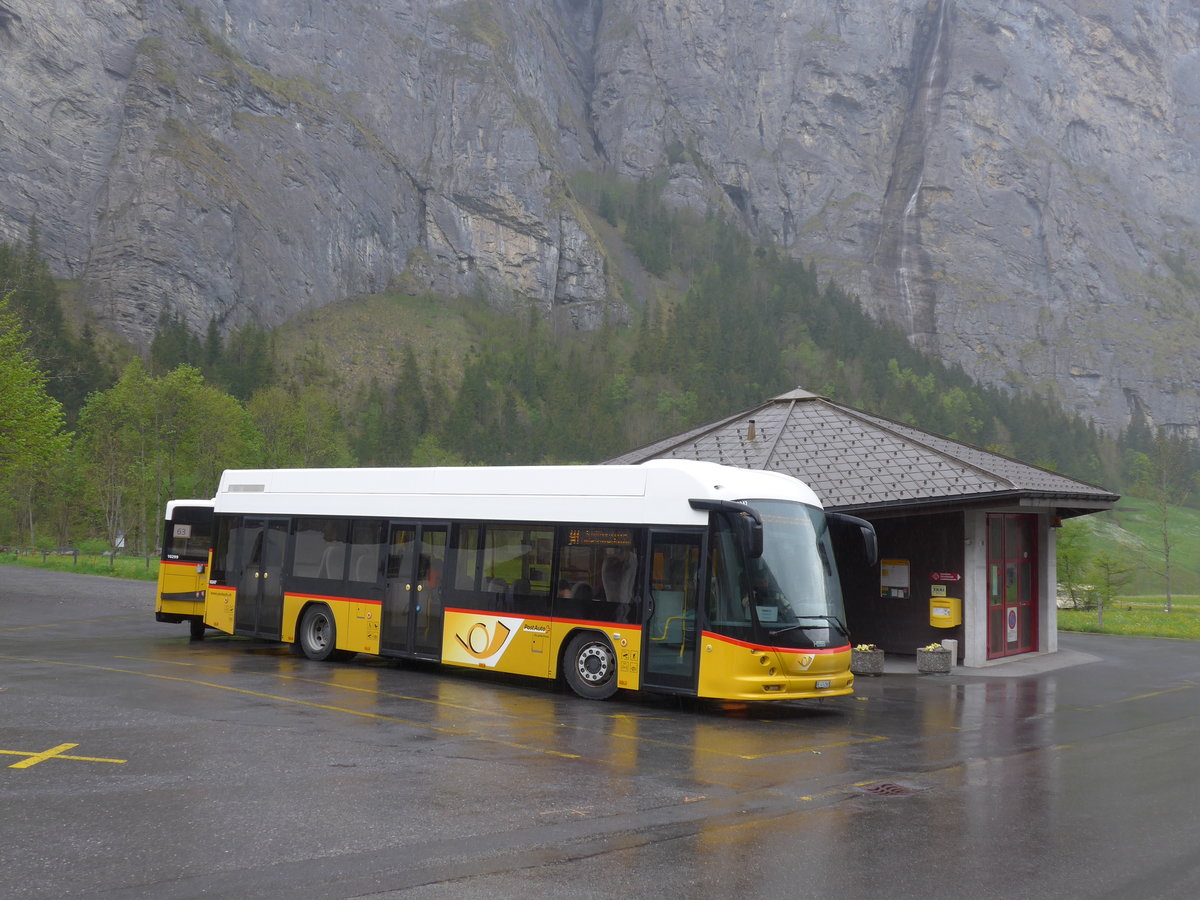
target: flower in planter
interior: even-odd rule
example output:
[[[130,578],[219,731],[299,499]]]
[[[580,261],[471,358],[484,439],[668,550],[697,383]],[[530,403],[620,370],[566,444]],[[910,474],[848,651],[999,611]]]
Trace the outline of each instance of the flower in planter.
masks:
[[[875,676],[883,673],[884,653],[877,645],[870,643],[854,645],[851,657],[851,671],[857,675],[868,675]]]
[[[920,650],[933,652],[934,651],[940,651],[948,649],[939,643],[932,643],[923,647],[919,648]]]

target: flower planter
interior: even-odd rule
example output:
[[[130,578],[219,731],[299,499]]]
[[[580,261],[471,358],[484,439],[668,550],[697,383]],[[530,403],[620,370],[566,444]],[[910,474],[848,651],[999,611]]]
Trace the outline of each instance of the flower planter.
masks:
[[[951,652],[945,648],[934,650],[919,648],[916,656],[918,672],[922,674],[947,674],[951,671],[952,665]]]
[[[883,672],[884,658],[884,650],[872,650],[862,651],[852,648],[851,672],[856,675],[880,676]]]

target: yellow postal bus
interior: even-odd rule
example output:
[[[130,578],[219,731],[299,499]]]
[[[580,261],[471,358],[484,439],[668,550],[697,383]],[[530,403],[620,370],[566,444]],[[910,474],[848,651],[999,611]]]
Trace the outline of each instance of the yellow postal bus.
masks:
[[[197,640],[203,637],[205,627],[203,621],[206,591],[209,583],[208,564],[212,542],[213,500],[172,500],[167,503],[156,595],[156,619],[165,623],[189,622],[192,638]]]
[[[620,689],[641,689],[711,698],[750,700],[826,697],[851,693],[850,652],[829,524],[846,526],[874,552],[874,532],[862,520],[826,516],[812,490],[789,476],[691,461],[657,461],[634,466],[384,469],[249,470],[224,472],[214,503],[214,541],[204,615],[206,625],[224,632],[298,644],[305,655],[318,661],[362,654],[438,661],[445,664],[566,681],[580,696],[602,700]]]

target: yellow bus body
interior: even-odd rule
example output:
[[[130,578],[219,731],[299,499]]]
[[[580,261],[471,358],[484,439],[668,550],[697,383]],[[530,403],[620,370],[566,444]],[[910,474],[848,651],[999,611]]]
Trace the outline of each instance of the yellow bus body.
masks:
[[[234,634],[234,619],[236,595],[236,589],[210,585],[206,593],[206,600],[204,612],[204,620],[205,624],[219,631],[229,634]]]
[[[613,645],[618,664],[618,687],[636,691],[640,685],[641,626],[511,615],[448,608],[444,614],[441,660],[443,664],[546,679],[558,678],[562,647],[580,629],[603,633]],[[791,650],[753,645],[706,631],[701,636],[699,663],[699,697],[728,700],[792,700],[852,695],[854,677],[849,671],[849,650]],[[315,602],[330,608],[336,624],[337,650],[379,655],[381,603],[313,594],[285,593],[280,641],[294,644],[298,625],[305,609]],[[234,633],[235,589],[210,587],[204,622],[225,633]]]
[[[611,642],[618,664],[617,680],[618,688],[636,690],[639,686],[639,650],[643,630],[637,626],[592,621],[558,620],[528,616],[505,616],[476,611],[447,609],[445,613],[441,660],[444,664],[545,678],[557,678],[562,646],[580,629],[604,634]]]
[[[730,700],[799,699],[848,695],[853,693],[854,676],[849,671],[850,647],[831,650],[798,650],[762,647],[704,631],[700,644],[699,694],[705,697]]]
[[[158,574],[155,612],[161,614],[194,617],[205,615],[205,596],[208,585],[207,566],[202,563],[164,560],[160,562]]]

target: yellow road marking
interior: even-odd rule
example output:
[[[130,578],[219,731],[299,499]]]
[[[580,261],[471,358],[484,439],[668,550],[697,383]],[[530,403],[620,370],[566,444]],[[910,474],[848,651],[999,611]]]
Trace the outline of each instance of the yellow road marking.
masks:
[[[1121,703],[1152,698],[1180,691],[1192,689],[1195,685],[1191,683],[1186,683],[1179,686],[1162,690],[1121,699],[1113,702]]]
[[[65,743],[41,752],[30,752],[6,750],[0,750],[0,754],[27,757],[23,760],[11,765],[7,768],[20,769],[28,768],[52,758],[64,759],[78,761],[99,762],[115,764],[125,764],[128,760],[70,755],[64,752],[77,747],[78,743]]]
[[[0,656],[1,659],[44,663],[114,672],[190,684],[376,720],[396,723],[457,737],[463,737],[512,748],[561,758],[578,759],[582,755],[483,736],[450,727],[429,725],[418,721],[233,687],[191,678],[116,668],[29,658]],[[757,754],[748,754],[646,737],[641,735],[603,732],[605,738],[642,744],[661,746],[709,756],[753,762],[884,741],[889,738],[869,734],[829,743],[790,747],[786,750]],[[279,673],[256,673],[261,676],[339,690],[385,697],[529,723],[530,716],[417,697],[353,685],[341,684]],[[209,669],[229,673],[228,668],[215,665],[142,657],[119,656],[115,658],[165,665]],[[549,727],[588,733],[598,733],[593,729],[566,726],[544,718],[539,724]],[[659,717],[622,716],[610,717],[634,720]]]
[[[209,682],[175,676],[143,672],[118,668],[34,658],[0,656],[2,660],[31,662],[138,676],[155,679],[186,683],[274,701],[330,711],[380,721],[386,721],[460,738],[465,738],[531,752],[563,758],[578,759],[580,755],[482,736],[458,729],[431,725],[401,718],[297,699]]]
[[[756,761],[803,754],[889,740],[884,736],[868,735],[831,743],[793,747],[783,751],[759,754],[748,754],[714,749],[693,744],[667,741],[634,734],[623,734],[565,725],[544,717],[539,723],[549,727],[586,733],[601,733],[605,738],[659,746],[712,756],[749,761]],[[438,700],[434,700],[363,687],[277,673],[258,673],[265,677],[390,698],[528,723],[536,720],[527,712],[518,714]],[[140,657],[118,656],[119,659],[185,667],[210,669],[229,673],[228,668],[217,665]],[[665,721],[665,717],[635,716],[615,713],[607,718],[632,722]],[[570,758],[579,758],[579,755],[542,751]],[[203,685],[207,682],[180,678],[176,680]],[[166,678],[172,676],[149,676]]]

